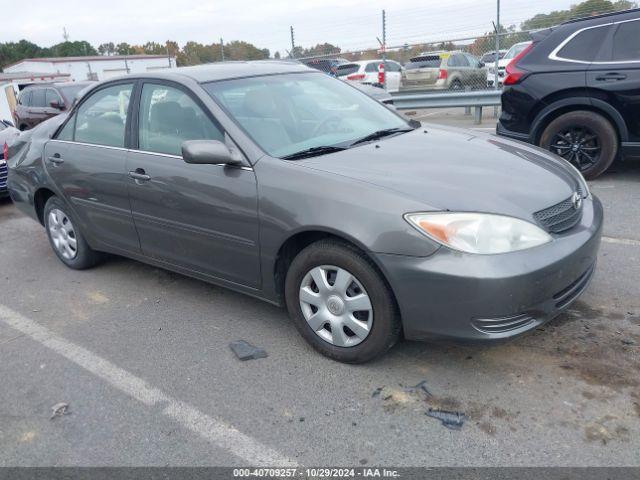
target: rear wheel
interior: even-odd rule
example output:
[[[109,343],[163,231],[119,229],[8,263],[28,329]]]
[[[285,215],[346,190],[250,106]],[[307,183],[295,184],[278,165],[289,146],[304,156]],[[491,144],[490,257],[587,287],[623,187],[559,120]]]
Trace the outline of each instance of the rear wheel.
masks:
[[[456,79],[454,80],[453,80],[450,86],[450,89],[454,91],[459,91],[463,89],[463,86],[460,80]]]
[[[618,151],[618,140],[616,131],[609,121],[597,113],[586,111],[576,111],[564,114],[553,120],[545,129],[540,139],[540,146],[557,154],[574,165],[588,179],[596,178],[608,168],[614,160]]]
[[[52,196],[46,203],[44,211],[44,223],[51,246],[54,252],[63,263],[69,267],[75,269],[86,269],[91,267],[98,263],[101,258],[100,254],[90,248],[80,231],[77,224],[73,220],[66,205],[56,197]]]
[[[372,262],[357,249],[347,244],[332,240],[323,240],[309,246],[299,253],[292,263],[287,274],[285,285],[286,304],[290,315],[302,336],[319,352],[333,359],[348,363],[364,363],[384,353],[396,343],[400,334],[400,324],[393,295]]]

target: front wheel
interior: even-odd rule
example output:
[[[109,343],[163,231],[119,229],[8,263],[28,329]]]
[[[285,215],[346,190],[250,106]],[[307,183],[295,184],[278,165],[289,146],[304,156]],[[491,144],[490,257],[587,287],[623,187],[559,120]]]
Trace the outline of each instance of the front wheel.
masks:
[[[54,252],[61,261],[70,268],[79,270],[89,268],[98,263],[101,258],[100,254],[90,248],[80,231],[77,224],[73,221],[67,206],[57,197],[53,196],[46,203],[44,211],[44,222],[50,244]]]
[[[542,133],[539,144],[543,148],[557,154],[574,165],[588,179],[594,179],[604,172],[613,162],[618,152],[618,139],[616,131],[610,122],[602,116],[596,113],[588,111],[574,111],[562,115],[552,121]]]
[[[374,265],[362,252],[347,244],[331,240],[322,240],[311,245],[301,251],[293,261],[287,273],[285,284],[286,306],[296,327],[305,339],[319,352],[333,359],[347,363],[361,363],[366,362],[384,353],[396,343],[400,334],[400,323],[394,298],[388,286]]]

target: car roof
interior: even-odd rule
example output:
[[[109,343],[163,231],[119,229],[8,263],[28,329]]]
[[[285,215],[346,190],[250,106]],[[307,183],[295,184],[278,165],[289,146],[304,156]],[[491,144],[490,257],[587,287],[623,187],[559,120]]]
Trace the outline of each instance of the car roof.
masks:
[[[625,17],[629,16],[631,18],[637,18],[638,14],[640,14],[640,8],[631,9],[606,13],[584,17],[574,18],[560,24],[563,25],[578,23],[592,21],[597,21],[602,19],[607,20],[616,21],[620,20],[618,18],[612,19],[610,17],[615,17],[622,16],[622,19],[626,19]]]
[[[173,80],[189,78],[199,83],[204,83],[238,78],[291,73],[313,73],[318,71],[294,60],[260,60],[256,61],[235,61],[217,62],[208,64],[170,69],[160,72],[134,74],[121,76],[114,80],[145,78],[151,78]]]

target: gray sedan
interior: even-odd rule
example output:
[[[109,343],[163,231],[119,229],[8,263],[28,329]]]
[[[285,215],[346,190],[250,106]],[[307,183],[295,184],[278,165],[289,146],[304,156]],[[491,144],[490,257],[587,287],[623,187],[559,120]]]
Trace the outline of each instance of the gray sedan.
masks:
[[[579,173],[566,161],[530,145],[469,131],[423,125],[406,119],[345,83],[295,63],[265,61],[192,67],[165,73],[123,77],[98,84],[85,94],[73,110],[22,135],[9,151],[9,190],[18,207],[44,225],[55,255],[68,267],[82,269],[97,265],[104,252],[122,255],[239,291],[285,307],[302,336],[321,353],[344,362],[365,362],[385,352],[402,336],[413,339],[442,337],[489,342],[522,334],[553,318],[583,293],[594,271],[603,218],[602,208]]]

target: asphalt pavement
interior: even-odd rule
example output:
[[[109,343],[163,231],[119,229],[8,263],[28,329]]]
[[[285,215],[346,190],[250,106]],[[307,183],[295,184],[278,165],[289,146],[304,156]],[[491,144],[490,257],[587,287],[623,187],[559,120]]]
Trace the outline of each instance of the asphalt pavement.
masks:
[[[359,367],[340,364],[316,354],[297,333],[283,310],[228,290],[115,256],[94,269],[80,272],[67,269],[51,251],[43,227],[18,213],[10,202],[0,200],[0,466],[282,465],[505,466],[640,466],[640,215],[640,161],[617,166],[590,185],[605,205],[605,233],[595,277],[583,297],[558,319],[519,339],[502,345],[477,347],[403,341],[382,359]],[[229,343],[241,339],[266,349],[269,357],[241,362],[230,352]],[[430,407],[461,412],[467,419],[460,431],[448,429],[425,413]],[[66,413],[52,417],[52,406],[67,403]]]

